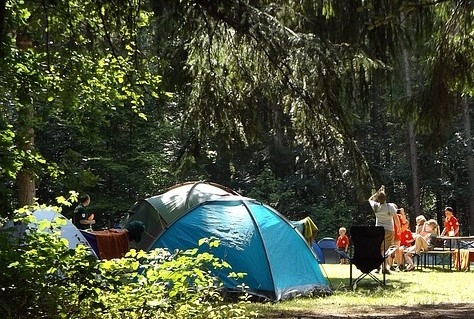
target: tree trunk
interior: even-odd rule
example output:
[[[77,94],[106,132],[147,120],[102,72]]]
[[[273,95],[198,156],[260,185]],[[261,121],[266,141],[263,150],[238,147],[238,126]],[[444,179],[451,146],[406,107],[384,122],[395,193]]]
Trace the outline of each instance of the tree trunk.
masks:
[[[35,187],[34,172],[29,169],[24,168],[20,171],[17,177],[17,184],[19,191],[19,206],[22,207],[26,205],[30,205],[34,203],[35,199]]]
[[[412,191],[414,214],[416,216],[421,215],[420,196],[420,192],[419,173],[417,157],[416,135],[413,122],[410,122],[408,126],[409,148],[409,154],[411,170],[412,180]],[[408,98],[411,98],[413,94],[412,90],[411,67],[409,59],[409,53],[407,49],[403,49],[404,68],[405,80],[405,91]]]
[[[35,201],[36,193],[35,178],[33,170],[27,166],[23,166],[17,177],[17,184],[19,195],[19,206],[22,207],[26,205],[32,205]],[[20,117],[22,121],[20,125],[23,126],[18,130],[19,136],[19,141],[21,149],[28,153],[35,149],[34,142],[34,130],[31,125],[34,115],[34,111],[33,106],[28,106],[20,112]]]
[[[468,234],[470,235],[474,230],[474,163],[473,146],[471,133],[470,120],[470,110],[468,100],[466,94],[462,100],[463,111],[464,123],[466,150],[466,154],[468,170],[469,192],[468,196],[469,198],[469,225]]]
[[[0,60],[4,61],[5,55],[6,34],[5,28],[6,30],[6,0],[0,0]]]

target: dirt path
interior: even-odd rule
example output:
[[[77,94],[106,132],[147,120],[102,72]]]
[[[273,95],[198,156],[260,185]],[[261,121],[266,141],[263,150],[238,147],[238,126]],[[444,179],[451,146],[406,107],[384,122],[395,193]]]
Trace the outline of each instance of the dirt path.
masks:
[[[331,313],[326,312],[322,313],[316,310],[311,312],[291,312],[268,314],[261,318],[268,318],[275,319],[279,318],[292,319],[344,319],[348,318],[363,319],[469,319],[474,318],[474,303],[472,304],[455,304],[422,305],[417,307],[375,307],[375,308],[363,306],[349,309],[339,309]]]

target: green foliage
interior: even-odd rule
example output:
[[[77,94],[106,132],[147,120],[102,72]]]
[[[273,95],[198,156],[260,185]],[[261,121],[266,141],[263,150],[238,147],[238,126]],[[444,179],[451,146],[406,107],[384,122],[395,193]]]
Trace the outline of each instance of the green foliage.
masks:
[[[217,269],[231,266],[215,257],[209,252],[199,254],[196,249],[176,253],[172,255],[166,251],[158,249],[148,253],[132,250],[123,259],[97,261],[84,246],[79,246],[74,250],[69,250],[65,239],[60,237],[61,220],[36,222],[30,212],[38,207],[18,210],[15,223],[28,228],[18,236],[18,228],[9,223],[0,229],[0,262],[3,266],[0,281],[0,308],[3,318],[104,318],[247,318],[254,316],[246,308],[245,293],[236,303],[227,303],[222,296],[222,286],[210,272],[210,268]],[[210,238],[200,244],[208,243],[210,248],[218,244]]]
[[[303,174],[312,177],[299,177],[294,174],[286,176],[282,179],[276,177],[270,168],[267,165],[260,174],[247,187],[251,190],[245,196],[257,199],[275,208],[286,217],[292,220],[299,220],[308,216],[312,218],[319,230],[318,237],[335,237],[338,233],[339,227],[343,226],[348,228],[355,223],[359,221],[364,224],[368,222],[365,212],[359,211],[358,202],[351,202],[351,198],[340,191],[333,191],[327,188],[327,178],[325,174],[317,174],[313,171]]]
[[[69,189],[91,193],[93,200],[91,208],[99,219],[106,221],[116,212],[125,211],[139,198],[155,195],[161,190],[183,181],[205,179],[212,180],[269,204],[293,220],[309,215],[318,222],[322,234],[334,234],[338,226],[351,222],[371,223],[372,213],[363,207],[373,185],[387,184],[391,200],[412,211],[414,201],[406,132],[409,124],[434,129],[440,140],[418,134],[422,211],[435,216],[445,203],[454,205],[467,226],[467,171],[454,92],[472,92],[472,4],[468,1],[442,3],[401,1],[252,1],[139,1],[117,2],[78,0],[37,2],[16,0],[7,2],[0,77],[0,104],[7,106],[1,110],[0,141],[0,206],[3,212],[12,211],[18,197],[14,178],[23,167],[35,170],[37,196],[48,202]],[[404,61],[400,51],[408,49],[413,96],[407,96]],[[36,151],[23,152],[24,130],[34,127]],[[16,34],[32,40],[30,47],[20,47]],[[444,143],[437,151],[423,146],[436,145],[435,141]],[[35,113],[29,121],[25,115],[32,107]],[[162,86],[174,94],[161,93]]]
[[[281,208],[285,207],[286,211],[290,211],[291,206],[289,205],[287,201],[294,197],[294,194],[289,187],[284,181],[277,179],[272,171],[269,167],[266,167],[257,178],[254,183],[254,187],[250,190],[246,196],[257,199],[270,205],[276,208]]]
[[[0,289],[1,298],[0,307],[5,318],[47,317],[60,318],[61,313],[76,313],[80,298],[90,298],[96,293],[89,284],[99,275],[96,259],[82,246],[75,250],[69,250],[66,241],[60,237],[59,230],[61,224],[58,220],[51,223],[41,223],[36,227],[32,228],[28,227],[27,231],[14,234],[20,230],[21,226],[2,228],[0,235],[0,259],[3,266]],[[17,216],[14,220],[16,224],[25,227],[34,221],[30,211],[25,209],[20,209]]]
[[[1,157],[0,161],[0,167],[1,169],[0,174],[3,176],[7,176],[11,178],[15,176],[19,170],[21,166],[21,152],[17,148],[14,142],[15,133],[14,133],[12,125],[8,125],[0,130],[0,152],[6,155]]]
[[[104,145],[109,142],[101,136],[106,127],[110,133],[114,128],[109,124],[119,117],[114,116],[117,110],[125,109],[130,123],[132,117],[146,119],[143,109],[146,101],[154,101],[163,95],[160,88],[161,77],[156,73],[157,58],[150,55],[151,50],[141,50],[148,45],[141,37],[149,31],[151,20],[151,8],[140,0],[123,2],[118,5],[103,1],[81,1],[70,0],[58,2],[9,1],[1,18],[2,32],[0,42],[2,52],[0,82],[0,104],[9,106],[1,111],[1,132],[12,132],[14,137],[11,155],[3,158],[1,180],[4,184],[14,181],[19,171],[24,168],[33,171],[38,185],[43,181],[52,186],[47,191],[51,194],[57,186],[62,192],[66,189],[75,189],[82,191],[98,184],[105,177],[83,164],[95,155],[85,151],[82,147]],[[8,146],[10,134],[0,134],[1,151]],[[126,132],[129,127],[125,125],[119,129]]]

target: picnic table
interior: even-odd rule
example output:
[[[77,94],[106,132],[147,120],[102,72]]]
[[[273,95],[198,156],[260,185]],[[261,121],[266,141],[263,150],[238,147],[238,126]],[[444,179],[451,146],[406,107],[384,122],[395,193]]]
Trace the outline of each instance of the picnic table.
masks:
[[[464,241],[470,242],[474,242],[474,236],[439,236],[438,238],[442,240],[446,240],[449,244],[449,250],[458,249],[453,254],[453,258],[456,269],[460,270],[469,269],[471,258],[471,251],[474,259],[474,251],[466,250],[461,248],[461,242]],[[453,247],[453,242],[455,243]],[[467,254],[467,259],[465,258]]]

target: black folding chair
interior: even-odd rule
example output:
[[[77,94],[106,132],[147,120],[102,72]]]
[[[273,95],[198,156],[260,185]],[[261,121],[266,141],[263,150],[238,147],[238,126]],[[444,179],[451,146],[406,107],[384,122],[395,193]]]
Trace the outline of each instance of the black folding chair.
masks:
[[[386,257],[394,252],[389,250],[383,256],[381,253],[381,246],[384,242],[385,232],[383,227],[379,226],[352,226],[350,230],[350,236],[353,247],[353,256],[349,259],[350,263],[350,286],[355,289],[357,283],[367,276],[368,276],[384,287],[386,280],[385,275]],[[352,265],[355,265],[362,273],[353,281]],[[376,277],[371,271],[378,269],[382,266],[381,272],[383,276],[382,280]]]

